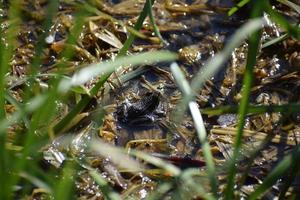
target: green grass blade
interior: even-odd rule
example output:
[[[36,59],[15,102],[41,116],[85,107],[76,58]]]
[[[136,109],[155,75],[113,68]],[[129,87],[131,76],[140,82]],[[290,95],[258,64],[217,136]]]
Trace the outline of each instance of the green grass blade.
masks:
[[[133,172],[139,172],[144,170],[144,166],[136,160],[129,156],[126,151],[122,148],[118,147],[108,144],[103,141],[99,140],[96,141],[91,143],[91,149],[98,153],[100,155],[104,157],[109,157],[112,162],[117,166],[120,168]]]
[[[247,57],[246,69],[244,75],[243,84],[242,99],[240,103],[238,114],[239,114],[239,118],[237,134],[235,139],[233,152],[231,161],[229,165],[226,188],[225,193],[225,199],[230,200],[233,198],[234,185],[236,172],[236,167],[238,163],[238,159],[242,142],[242,138],[243,130],[245,123],[245,118],[247,114],[248,110],[249,100],[253,78],[253,69],[256,62],[256,57],[259,49],[260,35],[261,35],[259,31],[255,31],[249,38],[249,45]],[[261,16],[263,12],[262,9],[262,1],[255,1],[255,5],[252,13],[252,17],[256,17]]]
[[[236,190],[239,191],[244,185],[248,176],[252,166],[253,166],[253,163],[257,157],[266,146],[268,145],[272,138],[272,136],[270,133],[255,149],[251,150],[251,152],[247,153],[248,155],[244,162],[246,162],[245,166],[246,166],[242,173],[241,177],[238,181]],[[245,151],[250,151],[248,150],[246,149]],[[241,197],[240,195],[239,197]]]
[[[74,55],[74,53],[71,48],[67,48],[69,47],[73,44],[75,44],[82,30],[85,19],[88,15],[85,10],[81,9],[77,4],[76,10],[77,8],[77,12],[75,13],[74,22],[75,22],[67,38],[66,43],[67,44],[66,47],[61,54],[61,56],[59,56],[65,60],[67,60],[70,58]],[[53,80],[55,81],[50,82],[53,86],[53,87],[52,91],[49,91],[49,97],[54,98],[52,99],[58,98],[55,100],[58,100],[59,99],[57,95],[58,95],[57,90],[59,80],[63,77],[61,74],[60,74],[63,67],[62,63],[57,65],[58,73],[53,77],[58,78]],[[80,108],[80,104],[78,107]],[[83,98],[84,99],[85,95]]]
[[[61,52],[60,58],[66,60],[70,59],[74,54],[75,52],[72,47],[73,44],[76,44],[78,38],[84,26],[85,20],[88,15],[87,11],[81,8],[80,5],[77,5],[75,14],[74,19],[74,24],[68,35],[66,42],[65,48],[62,53]],[[60,64],[56,67],[60,70],[63,66]]]
[[[223,51],[217,54],[212,58],[208,60],[208,61],[203,67],[195,76],[192,80],[191,85],[193,92],[191,95],[186,95],[177,107],[174,116],[176,116],[175,121],[179,121],[182,119],[184,111],[185,111],[188,105],[188,102],[192,101],[195,97],[195,95],[203,86],[203,84],[217,72],[219,71],[222,66],[231,55],[234,49],[240,45],[248,36],[262,27],[264,23],[264,19],[252,19],[237,30],[235,34],[231,38],[228,43],[225,47]]]
[[[20,120],[23,114],[22,112],[24,112],[26,114],[32,113],[43,106],[47,98],[44,96],[40,95],[31,99],[22,109],[24,111],[18,111],[12,114],[10,118],[6,119],[6,118],[1,120],[0,123],[0,135],[5,133],[6,128],[16,122]]]
[[[159,39],[160,39],[162,43],[166,44],[166,40],[165,42],[163,38],[161,35],[158,27],[155,22],[155,18],[153,14],[152,7],[152,0],[148,0],[146,1],[148,8],[148,13],[151,23],[151,24],[153,27],[154,32]]]
[[[59,0],[54,0],[50,1],[47,7],[45,19],[43,23],[43,28],[44,32],[38,37],[38,41],[35,48],[35,54],[32,63],[32,65],[30,65],[31,69],[31,74],[34,74],[38,72],[38,68],[41,60],[42,54],[46,44],[45,39],[48,35],[51,27],[52,25],[53,19],[58,10],[59,2]]]
[[[47,193],[51,193],[52,191],[51,187],[46,183],[35,176],[32,175],[26,172],[20,172],[19,176],[20,175],[23,179],[24,178],[28,180],[34,185],[39,188],[41,188],[45,190],[46,190]]]
[[[39,71],[39,66],[41,62],[42,55],[44,51],[42,50],[44,49],[46,44],[45,39],[48,35],[51,28],[53,19],[58,10],[59,2],[59,0],[53,0],[49,2],[45,11],[46,15],[44,20],[43,23],[43,30],[44,30],[38,37],[36,45],[35,43],[34,55],[33,60],[32,60],[30,65],[29,66],[31,75],[36,75]],[[32,89],[31,87],[27,87],[25,91],[24,99],[27,100],[32,97]],[[29,79],[29,84],[27,85],[34,85],[34,79]]]
[[[75,191],[74,183],[74,179],[76,179],[76,170],[74,167],[74,163],[67,163],[64,168],[63,171],[61,179],[57,184],[53,193],[54,199],[73,199],[75,195],[74,189]]]
[[[114,192],[110,186],[107,182],[97,171],[93,170],[92,169],[89,173],[93,178],[99,186],[104,195],[106,199],[113,200],[121,200],[121,198],[118,193]]]
[[[75,107],[72,111],[67,114],[57,125],[53,128],[54,132],[59,132],[64,127],[78,114],[79,114],[90,101],[91,97],[86,95]],[[135,34],[130,34],[129,38],[126,40],[122,48],[119,52],[117,57],[121,57],[125,56],[129,48],[133,42],[135,38]],[[94,87],[92,88],[90,92],[91,96],[94,96],[103,85],[109,77],[114,70],[109,73],[101,77]],[[134,27],[135,30],[140,30],[146,17],[147,17],[147,4],[145,3],[144,7],[141,13],[140,14],[138,19]],[[86,9],[90,10],[92,8],[86,7]],[[67,88],[70,87],[70,84],[67,84]],[[67,89],[63,85],[63,90]],[[154,0],[152,0],[152,5],[154,2]]]
[[[282,28],[290,35],[300,40],[300,28],[297,26],[292,25],[279,13],[274,9],[272,7],[268,1],[263,1],[263,6],[265,11],[270,15],[271,19],[275,22]]]
[[[299,15],[300,13],[300,5],[298,5],[290,1],[286,0],[276,0],[279,2],[286,5],[291,8],[295,10]]]
[[[240,2],[228,11],[228,16],[230,16],[234,14],[236,12],[241,8],[246,5],[246,4],[250,2],[250,0],[241,0]]]
[[[71,80],[67,79],[63,80],[60,84],[60,91],[64,92],[70,89],[72,85],[76,85],[81,84],[89,80],[95,76],[100,74],[101,76],[99,80],[95,86],[91,89],[90,93],[93,97],[103,85],[112,72],[114,72],[118,67],[123,66],[129,65],[133,66],[141,64],[147,64],[155,62],[172,61],[177,59],[177,55],[173,53],[165,51],[159,51],[155,52],[149,52],[133,55],[126,57],[120,57],[113,61],[106,62],[93,64],[81,70],[73,76]],[[91,99],[90,96],[84,96],[82,100],[78,103],[72,111],[67,114],[67,116],[62,119],[54,128],[54,132],[58,132],[70,122],[76,115],[82,111],[84,107],[88,104]]]
[[[281,178],[290,170],[294,167],[298,168],[299,170],[300,158],[300,146],[298,146],[294,148],[294,149],[289,155],[285,156],[275,168],[270,172],[261,185],[256,188],[254,192],[249,195],[248,200],[253,200],[257,199],[261,196],[273,185]]]
[[[173,185],[172,183],[166,182],[167,183],[162,183],[156,187],[154,191],[150,193],[146,199],[147,200],[152,200],[163,199],[164,195],[169,191],[172,189]]]
[[[23,105],[16,100],[8,91],[5,91],[5,98],[7,101],[8,102],[12,105],[14,105],[20,114],[26,128],[27,126],[27,129],[30,125],[30,121],[28,117],[27,118],[26,113],[23,108]]]
[[[120,79],[121,83],[124,83],[144,73],[150,70],[150,69],[152,69],[147,66],[141,66],[143,67],[139,67],[136,69],[123,75],[121,75]]]
[[[38,144],[42,145],[47,136],[45,133],[42,137],[37,137],[36,131],[39,131],[41,124],[46,123],[50,120],[56,109],[56,101],[60,99],[57,93],[57,83],[59,79],[54,79],[53,81],[49,81],[52,86],[50,90],[44,93],[46,94],[35,97],[38,99],[42,97],[43,101],[39,101],[39,104],[34,106],[27,106],[24,108],[25,112],[32,110],[36,111],[32,115],[30,126],[25,136],[24,141],[23,147],[22,156],[14,162],[14,166],[13,169],[16,174],[25,167],[28,163],[26,162],[29,155],[34,156],[39,152],[30,147],[34,144]],[[52,25],[53,17],[56,15],[59,3],[59,1],[52,1],[47,5],[46,16],[43,26],[45,32],[40,35],[38,39],[38,42],[35,48],[35,54],[32,63],[31,67],[32,67],[31,73],[29,78],[29,82],[35,80],[31,77],[35,77],[35,75],[38,71],[38,67],[40,62],[40,56],[43,51],[45,44],[45,39]],[[31,89],[27,88],[25,92],[25,102],[31,95]],[[2,125],[13,123],[11,119],[8,121],[4,121],[0,123],[0,130],[3,126]],[[15,176],[11,181],[10,184],[13,185],[18,182],[18,177]],[[12,116],[16,119],[20,118],[20,113],[16,113]],[[73,34],[80,32],[72,29]],[[76,20],[74,26],[76,28]],[[36,148],[41,148],[37,146]]]
[[[183,98],[185,96],[192,95],[192,90],[188,82],[185,78],[183,73],[177,64],[178,63],[172,63],[170,68],[173,75],[175,79],[177,85],[182,93]]]
[[[84,5],[81,5],[84,9],[90,13],[95,14],[98,16],[103,16],[103,17],[112,21],[120,25],[126,27],[126,28],[130,34],[134,35],[136,37],[142,38],[146,38],[146,36],[142,33],[135,29],[127,25],[120,20],[117,19],[97,9],[97,8],[90,5],[86,3],[82,4]]]
[[[210,146],[207,140],[207,135],[203,120],[200,112],[196,102],[192,101],[190,102],[189,103],[189,107],[195,126],[201,146],[203,150],[205,160],[207,168],[207,173],[209,177],[212,190],[215,197],[217,197],[218,185],[216,176],[215,167],[212,155]],[[191,94],[192,90],[184,76],[179,67],[175,62],[171,66],[171,71],[173,75],[178,86],[182,92],[183,96]]]
[[[278,43],[288,38],[288,34],[284,34],[280,36],[264,43],[262,46],[262,48],[265,48]]]
[[[289,103],[291,104],[279,105],[261,105],[257,106],[249,105],[247,114],[262,114],[268,112],[268,113],[275,112],[288,113],[293,113],[300,112],[300,104],[298,103]],[[226,106],[222,106],[211,108],[207,108],[201,109],[201,113],[209,115],[220,115],[228,113],[237,113],[238,109],[238,106],[230,105]]]
[[[20,14],[20,6],[19,1],[15,0],[10,1],[10,6],[8,12],[8,16],[7,23],[8,21],[8,26],[6,30],[2,26],[0,35],[1,39],[0,44],[0,101],[0,121],[6,120],[5,107],[5,92],[7,83],[5,78],[6,74],[9,70],[10,59],[12,58],[13,49],[16,42],[16,38],[20,28],[20,21],[21,23]],[[0,179],[3,181],[0,181],[0,187],[2,192],[0,192],[0,199],[11,199],[12,195],[11,191],[12,187],[10,174],[8,173],[11,168],[10,164],[12,159],[8,152],[6,148],[6,126],[4,129],[0,130]],[[1,6],[3,6],[4,2],[1,2]],[[1,16],[1,25],[3,20]]]
[[[264,20],[262,19],[253,19],[251,20],[250,20],[239,29],[237,31],[231,38],[228,43],[225,47],[223,51],[215,56],[209,60],[207,64],[204,67],[203,71],[199,71],[195,77],[193,79],[191,83],[191,86],[193,90],[198,91],[203,84],[204,84],[206,80],[216,73],[220,68],[223,63],[231,56],[231,54],[235,48],[239,46],[248,36],[250,36],[264,25]]]
[[[147,162],[153,165],[165,170],[173,175],[173,176],[177,177],[181,174],[181,170],[177,167],[176,166],[164,161],[164,160],[161,159],[150,155],[140,151],[136,151],[132,150],[131,152],[130,150],[130,154],[142,159]]]
[[[298,174],[300,170],[299,166],[292,166],[288,172],[286,174],[283,180],[283,183],[280,189],[280,193],[278,198],[279,200],[283,200],[286,199],[286,194],[297,176],[297,174]]]
[[[105,62],[92,64],[82,69],[73,75],[71,79],[67,79],[61,83],[61,91],[68,91],[71,86],[81,85],[94,78],[97,76],[105,76],[109,75],[113,72],[120,67],[125,66],[134,66],[144,64],[148,64],[160,62],[165,62],[172,61],[177,59],[177,55],[173,53],[166,51],[158,51],[154,52],[148,52],[132,55],[126,57],[120,58],[115,59],[117,60]]]
[[[137,21],[134,27],[134,29],[138,31],[139,30],[142,28],[143,23],[146,18],[148,14],[148,5],[146,1],[143,9],[139,16]],[[134,34],[130,34],[128,38],[125,42],[122,48],[119,52],[118,57],[121,57],[126,55],[128,50],[133,42],[135,38],[135,36]],[[150,0],[152,5],[154,2],[154,0]]]
[[[180,177],[180,180],[182,180],[185,186],[192,190],[194,194],[195,192],[195,195],[198,195],[207,200],[215,200],[216,198],[206,191],[205,190],[202,186],[201,184],[196,184],[194,180],[192,179],[196,176],[199,176],[201,172],[199,169],[188,169],[184,171],[183,171]]]
[[[207,135],[203,120],[198,107],[197,103],[193,101],[189,103],[189,107],[195,126],[201,145],[201,147],[203,150],[205,161],[207,168],[207,173],[209,177],[212,189],[212,191],[215,197],[219,196],[218,195],[218,183],[216,175],[215,165],[213,159],[211,148],[207,139]]]

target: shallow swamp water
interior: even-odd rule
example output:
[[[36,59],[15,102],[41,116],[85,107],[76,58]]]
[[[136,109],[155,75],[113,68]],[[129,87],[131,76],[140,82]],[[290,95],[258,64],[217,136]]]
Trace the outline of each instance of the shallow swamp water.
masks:
[[[173,164],[181,169],[194,168],[201,171],[205,166],[203,154],[190,113],[186,112],[182,121],[175,122],[174,109],[181,99],[181,95],[170,69],[170,62],[137,67],[125,66],[113,73],[105,85],[76,118],[67,129],[57,131],[50,142],[41,149],[41,165],[47,169],[60,171],[67,161],[78,163],[77,176],[74,180],[76,187],[76,196],[80,199],[105,199],[100,188],[89,174],[89,169],[96,169],[115,191],[119,193],[123,199],[143,199],[156,189],[158,183],[171,179],[172,175],[128,154],[136,150],[144,152]],[[183,71],[187,80],[191,80],[207,60],[222,50],[231,36],[246,20],[250,11],[246,7],[231,17],[227,17],[227,11],[234,5],[231,1],[171,0],[156,0],[153,9],[157,25],[164,41],[155,35],[149,19],[144,23],[140,35],[135,41],[129,53],[135,53],[163,49],[177,52],[179,56],[177,63]],[[66,37],[74,23],[75,1],[60,1],[60,6],[45,42],[45,48],[41,54],[41,63],[39,73],[32,86],[34,93],[39,94],[48,89],[50,76],[61,69],[65,75],[70,76],[81,67],[88,64],[115,58],[129,34],[127,27],[134,25],[145,1],[127,0],[107,0],[105,1],[91,1],[92,7],[107,14],[102,16],[93,11],[85,19],[83,28],[76,43],[70,47],[75,53],[69,60],[64,60],[61,54],[66,44]],[[218,174],[220,184],[219,193],[223,192],[226,182],[226,161],[230,159],[238,121],[237,115],[232,113],[214,115],[205,112],[205,108],[228,105],[237,106],[241,98],[242,81],[245,68],[248,44],[245,42],[235,49],[227,63],[222,66],[222,70],[205,83],[203,88],[197,96],[196,101],[202,113]],[[263,114],[247,116],[244,133],[242,154],[245,158],[241,160],[238,169],[245,182],[240,188],[241,198],[250,194],[254,189],[293,146],[298,145],[300,135],[300,113],[288,114],[268,112]],[[268,24],[263,29],[261,45],[254,71],[255,76],[250,98],[251,105],[280,105],[299,101],[300,42],[290,37],[269,47],[266,42],[283,35],[283,31],[269,19],[269,15],[263,15]],[[35,1],[25,0],[22,4],[22,11],[25,16],[11,64],[12,70],[9,86],[13,96],[21,101],[22,91],[27,83],[26,74],[34,56],[34,46],[38,41],[38,36],[43,33],[41,22],[45,16],[46,0]],[[70,94],[65,100],[57,103],[57,116],[53,117],[53,126],[73,107],[80,97]],[[282,4],[274,3],[275,7],[291,21],[299,22],[299,14]],[[263,198],[274,199],[279,193],[281,185],[280,180]],[[299,193],[299,178],[296,178],[287,195]],[[44,191],[34,188],[30,198],[42,200]],[[251,157],[253,149],[259,149],[251,168],[247,169],[247,160]],[[170,190],[163,198],[168,199],[180,198],[177,191]],[[107,149],[91,150],[89,143],[98,142]],[[208,178],[199,176],[197,181],[209,190]],[[15,129],[21,129],[22,125],[15,124],[11,128],[10,139],[16,138]],[[88,90],[95,84],[96,79],[83,86]],[[122,153],[113,151],[112,146],[122,147]],[[202,199],[189,193],[191,199]],[[243,177],[244,170],[248,170],[247,176]],[[49,127],[45,126],[40,130],[44,131]],[[177,187],[183,187],[179,181]]]

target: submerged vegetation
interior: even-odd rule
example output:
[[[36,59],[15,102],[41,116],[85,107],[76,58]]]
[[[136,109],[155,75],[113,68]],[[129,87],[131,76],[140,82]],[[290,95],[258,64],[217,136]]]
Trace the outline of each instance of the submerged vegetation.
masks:
[[[0,199],[229,199],[299,199],[300,140],[299,101],[300,73],[300,6],[298,0],[243,0],[239,1],[165,0],[122,0],[89,0],[85,1],[67,0],[1,0],[0,81],[0,146]]]

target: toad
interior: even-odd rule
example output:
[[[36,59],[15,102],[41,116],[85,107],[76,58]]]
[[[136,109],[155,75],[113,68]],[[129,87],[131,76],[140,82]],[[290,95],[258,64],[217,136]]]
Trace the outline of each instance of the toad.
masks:
[[[154,125],[152,124],[160,119],[158,118],[165,116],[165,110],[163,107],[162,103],[160,102],[161,96],[159,93],[155,92],[148,92],[143,95],[141,99],[135,102],[131,102],[127,100],[119,106],[117,107],[116,116],[117,120],[122,124],[126,126],[145,126]]]

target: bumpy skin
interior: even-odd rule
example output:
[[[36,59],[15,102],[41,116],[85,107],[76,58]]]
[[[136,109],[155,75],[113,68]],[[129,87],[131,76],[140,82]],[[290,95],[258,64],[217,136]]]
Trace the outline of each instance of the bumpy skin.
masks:
[[[117,108],[117,113],[116,111],[118,121],[122,123],[128,123],[129,125],[133,125],[142,124],[146,122],[154,122],[156,117],[155,111],[158,107],[160,102],[159,94],[157,93],[147,92],[142,99],[136,102],[132,103],[128,102],[122,103],[122,105]]]

